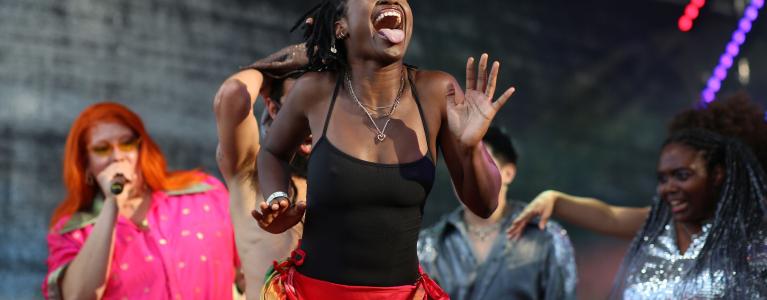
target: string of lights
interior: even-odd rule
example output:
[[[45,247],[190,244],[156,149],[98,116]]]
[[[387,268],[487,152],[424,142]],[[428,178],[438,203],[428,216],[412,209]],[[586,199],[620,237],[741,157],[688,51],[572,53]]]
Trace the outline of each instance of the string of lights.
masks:
[[[720,90],[722,81],[727,78],[727,72],[740,52],[740,48],[746,40],[747,35],[750,31],[753,23],[757,18],[760,10],[764,4],[764,0],[752,0],[749,5],[744,11],[743,15],[738,23],[738,27],[733,33],[730,41],[727,45],[724,52],[720,57],[718,64],[714,69],[711,76],[708,80],[705,88],[701,94],[701,104],[704,106],[714,100],[718,91]]]
[[[706,4],[705,0],[693,0],[685,7],[684,14],[678,19],[678,27],[681,31],[686,32],[691,30],[693,26],[695,20],[699,16],[700,10]]]

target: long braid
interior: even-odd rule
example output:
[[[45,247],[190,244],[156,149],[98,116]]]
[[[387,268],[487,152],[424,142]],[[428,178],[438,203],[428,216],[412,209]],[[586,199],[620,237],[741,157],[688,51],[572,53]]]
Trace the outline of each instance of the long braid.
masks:
[[[733,299],[745,299],[745,292],[755,284],[765,284],[753,282],[750,276],[752,272],[749,263],[749,242],[753,234],[764,226],[765,206],[764,199],[767,189],[765,184],[763,171],[759,166],[755,156],[741,143],[730,141],[727,145],[725,163],[727,176],[723,186],[712,227],[696,262],[689,272],[689,276],[698,276],[708,270],[712,270],[712,266],[720,266],[719,270],[725,271],[724,278],[725,286],[729,287],[727,297]],[[688,292],[692,287],[684,287]]]
[[[720,190],[714,219],[703,247],[692,268],[685,273],[685,283],[679,291],[674,291],[680,298],[694,293],[697,286],[694,280],[702,275],[721,276],[726,290],[724,298],[731,299],[745,299],[750,289],[763,285],[752,278],[753,271],[748,261],[750,241],[759,230],[764,230],[767,207],[765,200],[767,193],[764,170],[750,149],[737,140],[723,137],[711,132],[700,129],[681,130],[665,141],[664,146],[674,143],[682,144],[702,152],[710,172],[717,166],[724,167],[725,179]],[[611,298],[620,298],[628,276],[643,264],[644,256],[643,247],[652,242],[662,233],[672,216],[669,205],[656,197],[649,217],[640,233],[635,238],[625,258],[612,289]]]
[[[303,36],[306,46],[309,62],[305,68],[308,71],[322,71],[329,70],[334,71],[344,69],[346,64],[346,49],[341,40],[336,39],[335,30],[335,23],[344,15],[346,4],[346,0],[325,0],[315,6],[301,17],[292,28],[291,32],[299,28],[303,29]],[[312,19],[311,24],[307,23],[308,18]],[[331,49],[336,49],[335,53]]]

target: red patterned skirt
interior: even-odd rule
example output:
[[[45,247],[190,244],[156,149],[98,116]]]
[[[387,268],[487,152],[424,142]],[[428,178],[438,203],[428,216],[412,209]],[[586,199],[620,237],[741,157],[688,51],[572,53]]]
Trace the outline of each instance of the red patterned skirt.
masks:
[[[305,276],[298,272],[295,267],[303,264],[305,253],[299,248],[291,252],[291,257],[281,263],[275,262],[266,279],[261,294],[261,300],[310,300],[323,299],[346,300],[449,300],[449,296],[419,267],[419,278],[415,284],[411,285],[384,287],[352,286],[337,284]]]

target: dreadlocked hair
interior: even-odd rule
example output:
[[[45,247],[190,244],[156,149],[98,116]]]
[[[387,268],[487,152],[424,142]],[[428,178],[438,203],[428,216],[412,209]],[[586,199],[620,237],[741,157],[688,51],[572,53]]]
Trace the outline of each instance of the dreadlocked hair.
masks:
[[[763,288],[764,283],[754,276],[755,271],[749,263],[749,250],[753,245],[754,235],[760,230],[764,230],[767,213],[767,184],[764,171],[751,150],[738,140],[724,137],[715,133],[701,129],[680,130],[665,141],[664,146],[671,144],[681,144],[702,152],[710,172],[715,167],[722,166],[725,172],[725,179],[719,192],[715,214],[703,246],[693,266],[684,275],[682,286],[674,291],[674,297],[687,299],[694,296],[700,281],[695,280],[701,276],[714,276],[721,273],[724,283],[724,299],[747,299],[753,289]],[[622,264],[611,292],[611,299],[621,298],[629,275],[638,271],[645,259],[646,247],[658,238],[672,219],[670,205],[656,196],[649,215],[641,231],[634,239]]]
[[[303,29],[303,36],[306,46],[309,63],[303,68],[307,71],[316,71],[316,72],[328,70],[335,71],[344,69],[346,65],[346,49],[341,40],[336,39],[335,30],[335,23],[344,15],[346,4],[346,0],[323,0],[322,2],[311,9],[298,20],[291,30],[292,32],[299,28]],[[307,21],[309,17],[313,20],[310,25]],[[336,49],[335,53],[331,49]]]

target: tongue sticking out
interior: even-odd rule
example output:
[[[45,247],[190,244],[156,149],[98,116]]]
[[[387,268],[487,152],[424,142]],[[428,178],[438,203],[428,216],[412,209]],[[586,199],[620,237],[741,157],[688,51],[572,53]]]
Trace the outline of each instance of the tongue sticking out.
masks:
[[[390,43],[397,44],[401,43],[404,39],[405,35],[403,30],[399,29],[393,29],[383,28],[378,31],[378,33],[385,37]]]

